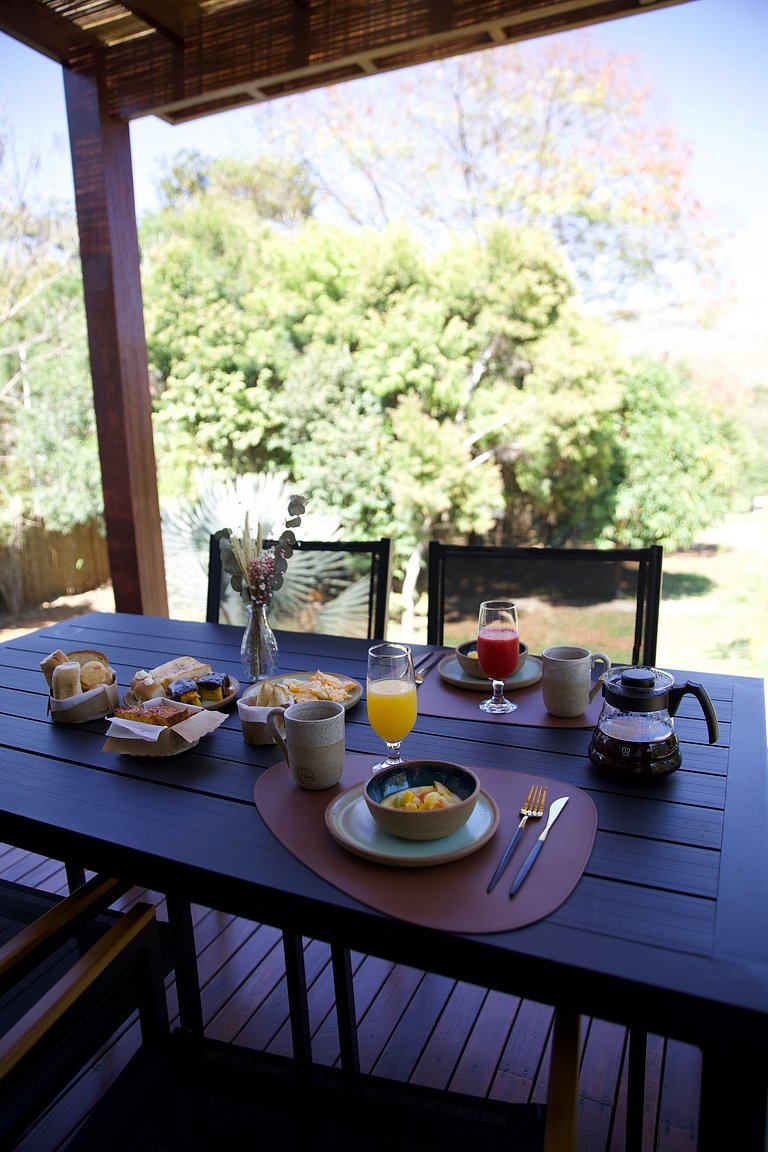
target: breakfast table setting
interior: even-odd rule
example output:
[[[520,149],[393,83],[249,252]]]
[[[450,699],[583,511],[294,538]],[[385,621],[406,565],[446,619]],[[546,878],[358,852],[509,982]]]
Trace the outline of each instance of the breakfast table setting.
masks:
[[[277,633],[278,669],[250,682],[240,661],[242,630],[229,625],[146,617],[117,612],[87,614],[0,644],[0,813],[4,841],[277,927],[553,1004],[562,1013],[589,1014],[695,1043],[703,1050],[700,1148],[714,1147],[733,1123],[722,1098],[740,1099],[738,1128],[748,1140],[764,1128],[768,1067],[754,1049],[768,1019],[768,940],[763,893],[767,871],[765,715],[761,680],[684,670],[609,668],[599,654],[572,647],[532,654],[519,642],[512,671],[494,664],[498,682],[460,666],[458,650],[297,632]],[[174,749],[136,734],[151,726],[118,710],[157,707],[166,695],[137,700],[138,684],[167,666],[175,680],[221,676],[219,699],[170,702],[190,714],[162,729],[162,739],[181,731]],[[72,652],[90,654],[108,670],[92,714],[68,723],[52,710],[53,667],[78,663]],[[409,765],[420,765],[436,810],[421,811],[391,797],[416,790]],[[461,819],[448,833],[421,840],[421,829],[447,818]],[[372,669],[372,649],[385,666],[384,677]],[[401,777],[391,795],[382,781]],[[394,670],[404,657],[406,684]],[[499,878],[494,875],[517,832]]]

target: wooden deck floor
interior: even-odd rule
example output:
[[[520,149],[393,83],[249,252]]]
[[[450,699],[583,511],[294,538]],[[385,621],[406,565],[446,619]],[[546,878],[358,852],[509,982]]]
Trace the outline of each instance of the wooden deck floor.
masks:
[[[545,1102],[552,1020],[551,1008],[369,956],[353,955],[361,1070],[394,1079],[509,1102]],[[281,938],[278,930],[203,908],[194,908],[195,931],[206,1033],[211,1037],[278,1054],[291,1055]],[[608,1022],[592,1019],[584,1021],[579,1091],[579,1152],[623,1152],[625,1144],[627,1030]],[[643,1152],[673,1152],[695,1149],[700,1059],[697,1049],[651,1035],[648,1046]],[[138,1045],[138,1027],[134,1022],[119,1035],[17,1147],[23,1152],[56,1152],[82,1116],[90,1108]],[[305,954],[315,1062],[331,1066],[339,1062],[329,948],[320,942],[306,940]],[[0,876],[54,892],[67,892],[62,864],[0,844]],[[152,899],[164,915],[161,898],[134,889],[129,899]],[[168,992],[173,1009],[176,992],[171,982]]]

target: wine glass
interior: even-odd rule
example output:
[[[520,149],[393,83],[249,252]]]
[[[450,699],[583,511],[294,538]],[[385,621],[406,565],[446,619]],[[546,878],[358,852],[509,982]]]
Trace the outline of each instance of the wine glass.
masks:
[[[492,681],[493,695],[479,705],[480,709],[490,714],[505,714],[515,710],[518,706],[504,697],[504,682],[516,669],[519,658],[519,636],[516,604],[508,600],[488,600],[480,605],[478,623],[478,662],[483,672]]]
[[[386,758],[372,767],[374,772],[402,763],[400,748],[401,742],[414,726],[417,714],[416,687],[411,649],[404,644],[386,642],[375,645],[369,650],[367,672],[367,708],[369,721],[376,734],[386,741],[388,753]]]

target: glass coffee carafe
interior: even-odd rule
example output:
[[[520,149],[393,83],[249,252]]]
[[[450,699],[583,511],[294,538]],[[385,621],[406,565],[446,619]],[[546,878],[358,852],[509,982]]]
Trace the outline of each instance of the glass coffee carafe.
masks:
[[[588,754],[594,765],[608,775],[624,778],[652,779],[674,771],[682,764],[679,743],[674,730],[673,718],[684,695],[692,695],[698,699],[707,722],[709,744],[719,739],[718,723],[710,697],[701,684],[690,682],[677,686],[671,673],[646,666],[613,668],[603,676],[603,707],[591,740]]]

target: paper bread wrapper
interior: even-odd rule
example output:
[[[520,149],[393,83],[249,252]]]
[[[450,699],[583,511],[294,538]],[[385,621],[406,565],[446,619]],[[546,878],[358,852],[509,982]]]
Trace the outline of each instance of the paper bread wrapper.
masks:
[[[247,743],[256,745],[275,744],[271,731],[266,722],[266,718],[272,706],[263,706],[251,705],[241,699],[237,703],[244,738]]]
[[[119,705],[119,687],[115,682],[108,685],[100,685],[93,689],[62,700],[57,700],[50,696],[48,702],[48,710],[52,720],[58,723],[69,723],[76,724],[106,717]]]
[[[177,709],[189,709],[195,714],[171,728],[165,726],[146,724],[112,717],[102,750],[126,755],[152,757],[173,756],[188,750],[199,742],[202,737],[219,727],[227,718],[227,713],[204,709],[164,699],[147,701],[148,706],[163,702]]]

